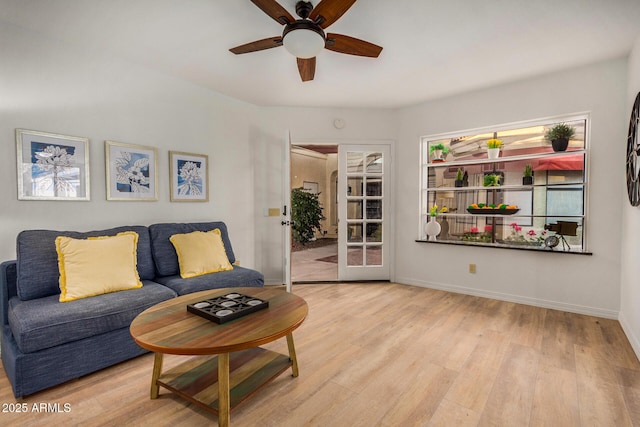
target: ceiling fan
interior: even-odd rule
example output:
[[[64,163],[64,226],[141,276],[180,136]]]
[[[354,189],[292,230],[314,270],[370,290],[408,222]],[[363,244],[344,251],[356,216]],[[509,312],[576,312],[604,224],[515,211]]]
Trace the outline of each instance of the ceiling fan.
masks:
[[[356,0],[322,0],[314,7],[309,1],[298,1],[296,5],[296,13],[301,19],[297,20],[275,0],[250,0],[259,8],[277,22],[284,26],[283,35],[259,40],[232,48],[230,51],[235,54],[243,54],[283,46],[297,58],[298,68],[302,81],[309,81],[314,79],[316,64],[316,55],[324,48],[340,53],[375,58],[379,56],[383,48],[372,43],[345,35],[324,32],[323,30],[335,22],[354,4]]]

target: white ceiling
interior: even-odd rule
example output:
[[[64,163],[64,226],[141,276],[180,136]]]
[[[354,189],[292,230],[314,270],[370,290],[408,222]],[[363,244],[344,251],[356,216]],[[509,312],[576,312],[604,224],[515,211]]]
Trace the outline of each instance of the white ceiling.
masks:
[[[99,50],[189,81],[235,98],[259,105],[283,106],[355,107],[394,108],[603,60],[626,56],[640,31],[640,0],[361,0],[326,31],[363,39],[385,47],[378,59],[351,56],[324,50],[318,55],[315,81],[300,82],[295,59],[283,47],[237,56],[229,52],[229,48],[252,41],[282,34],[282,27],[248,0],[0,0],[0,23],[8,23],[40,33],[47,38]],[[279,0],[295,17],[295,0]]]

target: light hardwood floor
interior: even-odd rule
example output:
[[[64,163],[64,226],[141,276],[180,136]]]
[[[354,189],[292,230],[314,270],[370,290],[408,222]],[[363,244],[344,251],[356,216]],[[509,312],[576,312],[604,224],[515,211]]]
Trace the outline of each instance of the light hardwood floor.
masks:
[[[378,284],[298,285],[293,291],[307,300],[310,308],[308,319],[294,334],[300,369],[299,378],[284,374],[231,414],[232,426],[600,426],[640,426],[640,364],[617,321],[402,285]],[[149,354],[20,400],[28,406],[29,414],[0,413],[0,425],[22,426],[71,425],[205,426],[217,423],[216,417],[162,390],[158,400],[148,398],[153,356]],[[33,403],[70,404],[70,413],[32,412]],[[15,402],[3,370],[0,376],[0,403],[4,406]],[[165,370],[185,360],[180,356],[165,356]],[[265,346],[287,353],[286,339]]]

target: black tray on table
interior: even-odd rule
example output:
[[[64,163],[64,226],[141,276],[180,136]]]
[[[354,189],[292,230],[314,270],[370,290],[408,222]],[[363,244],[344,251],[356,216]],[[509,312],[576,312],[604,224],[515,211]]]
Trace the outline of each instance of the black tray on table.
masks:
[[[187,305],[187,311],[220,324],[233,320],[268,307],[269,301],[233,292],[222,296],[208,299]]]

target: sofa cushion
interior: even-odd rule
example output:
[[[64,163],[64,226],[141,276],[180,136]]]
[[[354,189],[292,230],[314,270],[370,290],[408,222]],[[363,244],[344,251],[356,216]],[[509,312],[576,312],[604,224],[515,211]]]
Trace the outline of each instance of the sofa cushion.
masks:
[[[184,234],[174,234],[169,238],[174,247],[178,256],[180,275],[183,278],[189,278],[211,273],[223,271],[232,270],[232,267],[227,257],[221,237],[221,233],[218,228],[208,232],[196,231]]]
[[[179,295],[183,295],[195,292],[220,288],[231,287],[260,287],[264,286],[264,276],[257,271],[237,266],[233,266],[233,270],[207,274],[186,279],[181,278],[179,275],[156,277],[154,280],[173,290]]]
[[[66,236],[79,239],[96,236],[113,236],[120,232],[131,231],[138,233],[137,259],[137,269],[141,280],[151,280],[155,275],[155,269],[151,252],[149,232],[146,226],[125,226],[106,230],[85,232],[42,230],[28,230],[20,232],[17,238],[17,293],[22,301],[60,294],[58,260],[55,244],[55,239],[59,236]]]
[[[144,280],[142,288],[106,294],[64,303],[59,302],[57,295],[24,301],[16,297],[9,299],[9,325],[20,350],[25,353],[29,353],[115,330],[128,327],[135,317],[144,310],[158,303],[175,297],[176,293],[166,287],[151,281]]]
[[[172,235],[177,234],[184,234],[196,231],[202,231],[206,232],[216,229],[220,230],[226,253],[230,263],[234,264],[235,258],[225,223],[221,222],[206,222],[202,223],[160,223],[149,226],[149,231],[151,238],[151,248],[157,272],[159,276],[171,276],[180,274],[178,257],[173,245],[169,240]]]
[[[129,289],[134,289],[142,287],[136,268],[136,252],[138,236],[135,232],[128,231],[112,236],[89,237],[88,239],[75,239],[64,236],[57,237],[55,242],[58,255],[60,276],[59,283],[61,292],[59,302],[68,302],[78,299]]]

